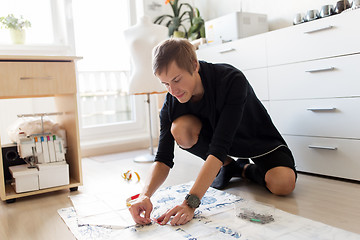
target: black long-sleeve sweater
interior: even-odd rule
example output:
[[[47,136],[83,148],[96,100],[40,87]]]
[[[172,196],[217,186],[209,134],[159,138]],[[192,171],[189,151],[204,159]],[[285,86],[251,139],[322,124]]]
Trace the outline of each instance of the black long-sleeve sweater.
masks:
[[[264,154],[276,148],[281,145],[286,145],[284,140],[274,125],[266,110],[260,101],[256,96],[251,86],[241,71],[230,65],[226,64],[211,64],[200,60],[200,68],[199,72],[204,90],[204,94],[201,100],[197,102],[191,102],[181,103],[174,97],[168,93],[164,102],[160,115],[160,136],[158,150],[154,161],[161,161],[171,168],[175,165],[173,161],[174,155],[174,139],[170,131],[172,122],[178,117],[187,114],[192,114],[200,118],[203,123],[205,134],[211,138],[207,155],[211,154],[224,162],[228,155],[241,158],[250,158]]]

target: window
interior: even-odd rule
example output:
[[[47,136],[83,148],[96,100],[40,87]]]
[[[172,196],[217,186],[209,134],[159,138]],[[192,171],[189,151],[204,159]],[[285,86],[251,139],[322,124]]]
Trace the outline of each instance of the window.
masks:
[[[7,29],[0,29],[0,54],[7,55],[15,54],[28,55],[74,55],[84,57],[77,62],[79,101],[79,115],[81,143],[88,142],[95,145],[97,140],[104,142],[109,139],[114,143],[121,137],[128,138],[147,139],[146,108],[144,96],[131,96],[127,95],[130,67],[130,58],[123,34],[123,30],[127,29],[136,19],[136,5],[134,0],[37,0],[30,1],[25,0],[1,0],[0,5],[0,16],[6,16],[11,13],[18,17],[21,15],[30,21],[32,26],[26,30],[27,38],[25,45],[12,44]],[[122,138],[119,142],[126,142]],[[146,117],[138,117],[142,115]]]
[[[26,30],[27,34],[27,44],[52,44],[54,40],[53,31],[51,8],[51,2],[47,0],[25,1],[27,0],[3,0],[1,5],[0,12],[0,16],[4,17],[10,14],[14,14],[16,18],[22,16],[31,22],[32,26]],[[11,44],[10,36],[7,32],[2,30],[0,40],[1,44]],[[34,7],[35,4],[38,7]]]
[[[80,97],[79,101],[80,113],[81,136],[83,140],[98,138],[101,139],[115,137],[129,132],[133,133],[138,130],[145,131],[145,120],[135,116],[139,116],[141,111],[145,111],[144,106],[137,97],[127,95],[127,91],[129,82],[130,58],[125,40],[122,32],[130,26],[131,14],[134,12],[130,4],[130,0],[89,0],[85,1],[79,0],[73,0],[72,4],[76,55],[84,58],[77,63],[79,86],[79,91]]]
[[[26,40],[24,45],[13,44],[8,30],[4,28],[0,29],[0,48],[1,54],[10,54],[37,55],[41,54],[62,55],[73,55],[74,53],[73,49],[70,44],[72,36],[67,27],[66,27],[68,19],[68,7],[72,0],[59,0],[55,1],[45,0],[35,0],[31,1],[25,0],[2,0],[0,3],[0,16],[5,17],[10,14],[14,14],[15,17],[23,16],[23,18],[29,20],[31,23],[31,27],[26,29]]]
[[[135,116],[132,113],[132,98],[125,92],[128,85],[128,71],[79,71],[79,81],[80,103],[82,126],[85,128],[89,128],[104,125],[133,121]]]

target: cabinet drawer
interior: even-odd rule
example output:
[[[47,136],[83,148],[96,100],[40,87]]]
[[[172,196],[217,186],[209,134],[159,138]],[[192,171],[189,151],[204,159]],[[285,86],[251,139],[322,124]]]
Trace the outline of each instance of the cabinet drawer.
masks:
[[[258,68],[260,69],[247,70],[243,71],[243,72],[247,79],[250,83],[254,90],[257,96],[260,100],[269,100],[268,85],[267,73],[267,69],[265,68]]]
[[[355,138],[360,139],[360,129],[359,125],[360,119],[360,112],[357,110],[360,109],[360,98],[344,98],[340,99],[329,99],[307,100],[277,101],[271,101],[270,106],[272,119],[281,134],[314,136],[332,137],[347,138]]]
[[[358,64],[360,61],[360,54],[356,54],[352,55],[305,62],[271,67],[268,68],[269,88],[269,93],[270,99],[291,99],[314,98],[345,97],[348,96],[360,96],[360,80],[359,82],[360,70]]]
[[[227,63],[232,65],[236,67],[241,70],[253,69],[267,66],[265,34],[260,34],[252,37],[245,38],[232,42],[205,47],[203,49],[197,50],[197,55],[199,60],[203,60],[214,63]]]
[[[65,94],[76,93],[75,67],[73,62],[25,62],[0,62],[0,97],[16,97],[39,96],[59,94]]]
[[[297,170],[312,173],[344,178],[355,180],[360,180],[360,140],[349,140],[339,139],[321,138],[311,137],[289,136],[283,136],[289,147],[292,151],[296,162]]]
[[[360,9],[355,10],[305,23],[274,31],[269,32],[267,40],[268,52],[268,62],[270,66],[275,65],[321,58],[335,56],[360,52],[360,28],[353,25],[355,23],[360,21]]]

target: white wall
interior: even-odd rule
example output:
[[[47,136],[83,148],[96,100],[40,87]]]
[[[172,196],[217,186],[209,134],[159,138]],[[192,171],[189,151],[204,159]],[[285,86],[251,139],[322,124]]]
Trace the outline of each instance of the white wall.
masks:
[[[267,14],[269,23],[270,30],[273,30],[293,25],[291,24],[296,13],[301,13],[305,14],[307,10],[316,9],[320,10],[321,6],[328,4],[336,5],[337,0],[222,0],[224,1],[216,0],[183,0],[183,2],[187,2],[194,6],[198,7],[203,18],[207,20],[222,16],[235,11],[241,11]],[[164,4],[165,0],[139,0],[144,2],[144,10],[146,14],[153,18],[163,14],[166,12],[170,13],[171,9],[169,5]],[[151,8],[152,6],[156,7]]]

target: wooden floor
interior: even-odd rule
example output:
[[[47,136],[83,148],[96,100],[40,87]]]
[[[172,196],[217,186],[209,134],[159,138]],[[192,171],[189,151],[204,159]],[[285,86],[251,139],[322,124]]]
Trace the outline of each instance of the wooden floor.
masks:
[[[130,192],[124,192],[124,181],[120,174],[130,169],[138,172],[144,180],[151,164],[147,163],[133,163],[133,157],[149,152],[145,150],[131,152],[100,156],[83,159],[83,167],[84,185],[76,192],[70,192],[66,190],[18,199],[13,204],[0,203],[0,239],[14,240],[25,239],[29,240],[33,239],[40,240],[75,239],[57,213],[58,209],[72,206],[69,198],[70,194],[115,192],[121,192],[128,196]],[[296,189],[290,196],[284,197],[274,196],[261,187],[250,182],[239,179],[234,179],[225,191],[241,196],[247,199],[252,199],[273,205],[279,209],[307,218],[360,234],[360,184],[341,181],[299,174]],[[176,149],[175,165],[164,185],[166,186],[184,183],[195,179],[203,161],[181,150]],[[141,187],[137,184],[133,189],[137,190]]]

